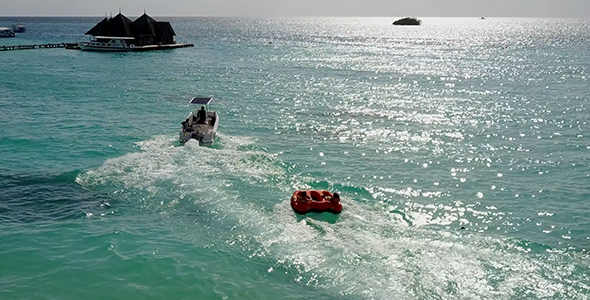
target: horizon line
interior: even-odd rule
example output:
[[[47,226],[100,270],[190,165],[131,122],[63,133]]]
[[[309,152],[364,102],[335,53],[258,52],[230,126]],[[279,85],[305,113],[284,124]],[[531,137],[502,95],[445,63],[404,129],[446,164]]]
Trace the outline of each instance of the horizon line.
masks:
[[[282,16],[255,16],[233,15],[203,15],[195,16],[167,15],[161,15],[160,17],[196,18],[339,18],[401,18],[405,17],[428,18],[478,18],[485,17],[486,19],[491,18],[504,18],[511,19],[516,18],[539,19],[590,19],[590,17],[576,17],[572,16],[568,17],[562,16],[555,16],[551,17],[543,16],[483,16],[479,15],[467,16],[418,16],[414,15],[392,16],[386,16],[372,15],[374,16],[360,15],[356,16],[350,15],[304,15]],[[0,18],[17,18],[21,17],[24,18],[47,17],[47,18],[54,17],[85,17],[92,18],[105,17],[102,15],[0,15]]]

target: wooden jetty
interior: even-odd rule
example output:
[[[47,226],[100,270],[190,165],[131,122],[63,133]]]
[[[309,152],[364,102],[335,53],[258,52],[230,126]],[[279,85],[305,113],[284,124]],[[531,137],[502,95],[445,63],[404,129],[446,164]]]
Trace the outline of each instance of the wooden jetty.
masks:
[[[147,45],[143,46],[127,47],[119,49],[114,50],[106,48],[107,49],[83,49],[87,51],[100,52],[133,52],[142,51],[163,50],[181,48],[190,47],[194,47],[194,44],[166,44],[164,45]],[[66,46],[66,49],[77,50],[82,50],[79,44],[70,45]]]
[[[55,44],[43,44],[21,45],[12,45],[0,46],[0,51],[18,50],[37,49],[58,48],[62,48],[76,50],[81,50],[81,49],[78,43],[59,43]],[[194,44],[171,44],[167,45],[149,45],[138,47],[128,49],[128,51],[139,51],[158,50],[162,50],[179,48],[190,47],[194,47]]]
[[[8,45],[0,46],[0,51],[17,50],[37,49],[50,48],[67,48],[71,49],[77,47],[79,43],[50,43],[48,44],[43,44],[21,45]]]

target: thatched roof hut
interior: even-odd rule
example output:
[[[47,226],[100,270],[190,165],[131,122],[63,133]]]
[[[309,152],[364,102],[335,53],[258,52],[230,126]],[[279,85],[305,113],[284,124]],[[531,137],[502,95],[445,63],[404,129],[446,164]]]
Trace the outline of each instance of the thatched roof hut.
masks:
[[[116,37],[131,37],[135,38],[135,46],[175,44],[174,37],[176,35],[170,23],[168,22],[158,22],[145,13],[134,21],[132,21],[120,13],[112,18],[105,18],[86,33],[86,35]]]

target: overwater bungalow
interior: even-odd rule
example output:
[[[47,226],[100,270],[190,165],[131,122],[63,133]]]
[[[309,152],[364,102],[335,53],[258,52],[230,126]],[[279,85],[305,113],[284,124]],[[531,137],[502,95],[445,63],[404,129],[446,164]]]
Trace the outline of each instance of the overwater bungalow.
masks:
[[[118,14],[114,17],[108,18],[106,17],[87,32],[86,35],[91,35],[92,39],[89,43],[80,43],[80,49],[84,50],[101,51],[130,51],[149,50],[164,49],[194,46],[191,44],[177,44],[174,39],[176,35],[170,23],[155,20],[145,13],[134,21],[132,21],[121,13]]]

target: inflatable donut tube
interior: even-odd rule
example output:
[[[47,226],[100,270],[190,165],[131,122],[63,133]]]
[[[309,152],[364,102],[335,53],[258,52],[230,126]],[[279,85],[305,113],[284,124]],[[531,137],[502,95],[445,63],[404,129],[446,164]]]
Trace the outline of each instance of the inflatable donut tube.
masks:
[[[305,214],[311,212],[330,212],[338,215],[342,210],[342,205],[338,194],[323,190],[296,190],[291,197],[291,206],[297,214]]]

